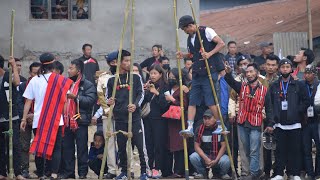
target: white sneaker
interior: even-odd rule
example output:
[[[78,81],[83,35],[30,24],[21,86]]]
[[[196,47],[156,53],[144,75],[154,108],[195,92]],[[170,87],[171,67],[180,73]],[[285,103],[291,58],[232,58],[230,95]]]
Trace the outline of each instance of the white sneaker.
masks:
[[[300,176],[295,176],[294,175],[293,180],[301,180]]]
[[[278,175],[273,178],[270,179],[272,180],[284,180],[283,176]]]
[[[227,174],[224,175],[223,176],[222,174],[221,179],[226,180],[231,180],[232,178]]]

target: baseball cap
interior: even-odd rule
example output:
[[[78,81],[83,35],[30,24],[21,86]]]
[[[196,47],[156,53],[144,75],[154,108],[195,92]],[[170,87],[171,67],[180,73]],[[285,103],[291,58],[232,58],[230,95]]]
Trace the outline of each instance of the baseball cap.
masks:
[[[182,16],[179,20],[179,28],[181,28],[181,29],[186,26],[190,24],[194,23],[194,22],[193,18],[189,15],[184,15],[186,16]]]
[[[207,116],[205,117],[212,117],[213,116],[213,112],[209,109],[208,109],[204,112],[203,117]]]
[[[118,58],[118,51],[113,51],[115,52],[112,52],[106,55],[105,57],[107,62],[109,63],[114,60]]]
[[[270,42],[262,42],[259,44],[260,48],[269,47],[267,46],[271,46],[274,44]]]
[[[291,61],[288,59],[281,59],[279,63],[279,67],[280,67],[285,64],[290,64],[292,68],[292,66],[293,66]]]
[[[305,73],[310,73],[317,74],[317,70],[316,67],[310,64],[306,66]]]
[[[50,64],[54,62],[55,58],[56,57],[52,54],[47,52],[42,54],[41,54],[39,58],[40,62],[43,64]]]

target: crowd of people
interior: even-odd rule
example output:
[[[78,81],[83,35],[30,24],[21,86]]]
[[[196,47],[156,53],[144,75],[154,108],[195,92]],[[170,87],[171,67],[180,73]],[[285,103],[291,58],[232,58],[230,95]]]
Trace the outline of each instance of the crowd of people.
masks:
[[[315,179],[320,178],[320,151],[318,114],[320,109],[320,88],[312,50],[303,48],[294,56],[283,58],[273,54],[272,43],[264,42],[260,44],[262,54],[256,57],[238,52],[236,41],[230,41],[226,45],[212,28],[202,26],[198,28],[191,16],[186,15],[179,19],[179,28],[188,34],[188,53],[177,52],[177,59],[185,61],[182,70],[182,86],[179,85],[179,69],[170,67],[170,60],[165,55],[161,45],[153,45],[152,56],[141,63],[133,63],[132,82],[130,86],[130,77],[131,53],[126,50],[112,52],[106,55],[106,64],[109,68],[107,72],[100,71],[98,61],[91,56],[92,44],[83,44],[83,56],[70,62],[68,69],[68,77],[63,76],[64,66],[50,53],[44,53],[39,57],[40,62],[33,62],[29,68],[29,77],[25,78],[20,75],[21,67],[21,60],[10,57],[8,62],[12,68],[12,77],[4,66],[4,58],[0,55],[0,179],[6,179],[9,172],[9,151],[8,134],[3,134],[9,130],[9,79],[12,78],[12,113],[13,151],[13,166],[16,179],[22,180],[30,178],[29,154],[35,154],[36,174],[39,179],[76,179],[75,162],[79,179],[86,179],[89,167],[96,175],[100,175],[107,131],[107,118],[111,106],[113,106],[111,131],[128,131],[128,115],[132,112],[132,148],[136,148],[139,155],[140,180],[164,178],[181,178],[185,177],[183,137],[187,139],[189,170],[190,175],[198,179],[207,179],[211,176],[223,179],[231,179],[236,175],[242,180],[268,179],[277,180],[284,180],[286,175],[289,179],[298,180],[302,178]],[[126,150],[127,138],[124,134],[119,133],[109,138],[106,165],[104,171],[104,179],[126,179],[130,176],[135,177],[132,164],[128,167]],[[98,127],[92,139],[88,139],[88,129],[89,125]],[[181,127],[181,114],[185,114],[186,130]],[[209,77],[212,78],[217,98],[213,94]],[[219,53],[225,45],[229,49],[226,55]],[[113,87],[116,82],[116,96],[112,97]],[[132,103],[129,105],[129,93],[132,89]],[[315,164],[313,160],[313,147],[316,147]],[[227,146],[231,148],[232,155],[228,157]],[[233,161],[236,172],[232,174],[231,165]],[[183,108],[179,105],[183,99]],[[88,141],[93,143],[88,148]],[[201,38],[196,34],[198,29]],[[132,174],[127,174],[129,168]],[[206,67],[205,60],[209,63]]]

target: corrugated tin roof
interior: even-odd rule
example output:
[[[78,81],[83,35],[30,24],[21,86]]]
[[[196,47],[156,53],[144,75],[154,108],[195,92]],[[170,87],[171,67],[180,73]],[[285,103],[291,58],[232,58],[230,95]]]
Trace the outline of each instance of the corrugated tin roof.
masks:
[[[225,35],[229,35],[237,40],[241,51],[247,53],[259,54],[258,43],[264,41],[268,41],[272,42],[274,32],[308,32],[308,26],[306,8],[306,0],[277,0],[269,2],[256,4],[229,9],[201,12],[200,19],[200,24],[214,28],[218,34]],[[320,36],[320,0],[311,0],[313,32],[313,37],[317,37]],[[249,44],[245,45],[244,42],[249,42]]]

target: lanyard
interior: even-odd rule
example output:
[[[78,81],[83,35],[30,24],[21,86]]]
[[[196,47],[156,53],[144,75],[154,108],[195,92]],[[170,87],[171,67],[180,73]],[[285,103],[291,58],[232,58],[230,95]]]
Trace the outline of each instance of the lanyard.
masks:
[[[283,90],[284,96],[286,100],[287,89],[288,89],[289,81],[287,82],[286,87],[284,87],[284,83],[282,79],[281,84],[282,86],[281,86],[281,90]],[[283,88],[283,89],[282,89]]]
[[[312,92],[309,85],[305,85],[307,86],[308,93],[310,98],[312,97]]]

